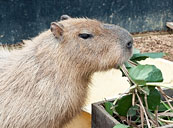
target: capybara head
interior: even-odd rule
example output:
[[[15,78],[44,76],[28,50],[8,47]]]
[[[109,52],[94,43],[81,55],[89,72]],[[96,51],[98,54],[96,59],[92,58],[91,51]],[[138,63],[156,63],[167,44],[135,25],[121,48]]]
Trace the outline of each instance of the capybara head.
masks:
[[[95,20],[84,18],[70,18],[70,17],[66,15],[61,17],[61,21],[51,23],[51,31],[52,33],[60,44],[59,45],[64,53],[66,54],[64,54],[68,59],[69,61],[73,61],[73,64],[82,68],[88,68],[88,70],[97,71],[103,71],[112,68],[117,67],[117,66],[122,64],[130,58],[132,54],[133,45],[133,41],[132,37],[128,31],[116,25],[110,24],[105,24]]]

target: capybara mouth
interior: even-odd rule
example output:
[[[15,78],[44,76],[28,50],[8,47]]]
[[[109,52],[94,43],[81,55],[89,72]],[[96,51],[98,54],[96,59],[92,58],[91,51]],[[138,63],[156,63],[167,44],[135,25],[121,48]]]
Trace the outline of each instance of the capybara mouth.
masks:
[[[115,65],[114,68],[115,69],[120,69],[120,66],[123,64],[119,65]]]
[[[121,66],[124,65],[124,64],[126,62],[114,65],[114,69],[120,69]]]
[[[120,69],[121,66],[125,64],[125,63],[130,61],[131,56],[132,58],[132,53],[129,57],[130,58],[125,59],[125,60],[120,62],[120,63],[114,65],[115,70],[116,69]]]

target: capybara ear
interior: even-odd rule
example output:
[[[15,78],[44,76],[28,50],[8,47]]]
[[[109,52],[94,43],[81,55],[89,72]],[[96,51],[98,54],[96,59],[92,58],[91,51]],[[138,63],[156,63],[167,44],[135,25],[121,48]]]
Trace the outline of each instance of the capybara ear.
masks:
[[[60,18],[60,20],[66,20],[72,18],[70,16],[66,15],[62,15]]]
[[[62,36],[64,31],[63,28],[64,30],[64,26],[60,23],[52,22],[51,25],[50,29],[53,34],[56,38],[58,38]]]

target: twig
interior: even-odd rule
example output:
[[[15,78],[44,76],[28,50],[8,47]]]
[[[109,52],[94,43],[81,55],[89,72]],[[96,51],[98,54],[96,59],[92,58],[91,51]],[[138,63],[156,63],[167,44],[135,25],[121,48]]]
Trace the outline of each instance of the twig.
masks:
[[[173,89],[173,87],[172,87],[169,85],[167,85],[163,83],[156,83],[152,82],[154,83],[146,83],[146,85],[151,86],[162,87],[170,89]]]
[[[155,121],[151,120],[149,120],[152,125],[152,127],[156,127]]]
[[[150,113],[149,114],[148,108],[147,95],[145,92],[144,101],[146,105],[146,112],[148,116],[151,120],[151,122],[154,126],[157,125],[157,121],[154,120],[154,116]]]
[[[122,69],[124,73],[133,84],[135,84],[135,83],[131,78],[128,73],[128,71],[125,66],[124,63],[121,68]]]
[[[136,105],[135,104],[135,93],[133,93],[132,96],[132,106]]]
[[[155,111],[155,118],[156,126],[158,127],[159,126],[158,119],[158,105]]]
[[[168,125],[159,127],[156,128],[173,128],[173,124]]]
[[[135,92],[138,98],[140,104],[143,110],[144,114],[145,115],[148,127],[149,128],[151,128],[148,117],[142,102],[138,94],[136,89],[135,88]]]
[[[173,121],[169,120],[165,120],[161,118],[158,117],[158,121],[159,120],[165,123],[169,124],[173,124]]]
[[[144,128],[144,112],[142,108],[142,106],[140,106],[140,111],[141,123],[142,128]]]
[[[167,95],[166,96],[167,98],[171,100],[173,100],[173,98]]]
[[[166,116],[173,117],[173,112],[161,112],[163,113],[158,113],[158,116]]]
[[[146,109],[146,111],[146,112],[148,116],[151,120],[150,122],[154,125],[152,126],[156,126],[157,125],[157,121],[153,120],[155,119],[155,116],[153,115],[154,114],[147,110],[149,109]]]
[[[147,110],[148,110],[148,105],[147,98],[147,94],[145,94],[144,97],[145,102]]]
[[[152,114],[148,112],[148,105],[147,98],[147,94],[145,94],[144,99],[146,106],[146,113],[147,113],[149,118],[151,119],[151,123],[155,125],[156,126],[158,126],[158,121],[156,120],[154,120],[154,116],[152,115],[150,115]]]
[[[167,97],[169,99],[173,100],[173,98],[170,97],[166,94],[165,93],[159,86],[158,88],[159,90],[162,94],[163,95]]]
[[[165,99],[172,110],[173,110],[173,107],[169,101],[166,95],[160,87],[157,87]]]
[[[139,65],[137,64],[132,61],[128,60],[129,63],[134,66],[135,66]]]

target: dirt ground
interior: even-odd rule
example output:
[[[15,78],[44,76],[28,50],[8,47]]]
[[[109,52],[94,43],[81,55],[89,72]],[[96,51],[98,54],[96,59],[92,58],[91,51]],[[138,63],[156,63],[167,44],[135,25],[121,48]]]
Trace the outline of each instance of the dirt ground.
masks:
[[[173,34],[158,34],[160,35],[156,34],[152,34],[148,33],[149,34],[134,35],[134,47],[138,49],[142,52],[162,52],[166,53],[166,56],[164,58],[168,60],[173,61]]]

